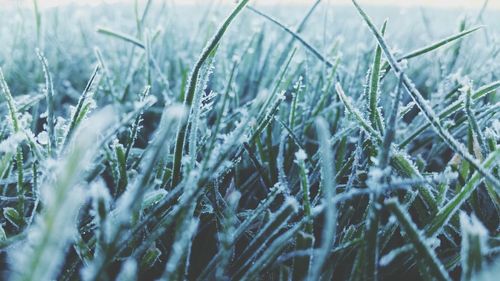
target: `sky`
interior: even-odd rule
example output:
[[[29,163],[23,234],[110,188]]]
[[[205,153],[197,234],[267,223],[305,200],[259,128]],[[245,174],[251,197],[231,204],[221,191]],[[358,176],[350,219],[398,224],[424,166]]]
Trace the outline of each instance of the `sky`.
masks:
[[[416,6],[452,7],[480,7],[484,1],[482,0],[358,0],[361,4],[380,5]],[[50,7],[72,3],[79,3],[92,4],[107,3],[128,2],[132,0],[38,0],[40,6],[45,7]],[[305,4],[312,3],[316,0],[252,0],[260,5],[265,4]],[[229,2],[233,2],[236,0],[168,0],[180,4],[193,4],[211,1]],[[11,6],[18,2],[22,3],[25,5],[32,4],[32,0],[0,0],[0,10],[3,5]],[[497,9],[500,8],[500,0],[489,0],[488,7]],[[348,4],[350,0],[323,0],[332,4]],[[148,0],[138,0],[144,3]]]

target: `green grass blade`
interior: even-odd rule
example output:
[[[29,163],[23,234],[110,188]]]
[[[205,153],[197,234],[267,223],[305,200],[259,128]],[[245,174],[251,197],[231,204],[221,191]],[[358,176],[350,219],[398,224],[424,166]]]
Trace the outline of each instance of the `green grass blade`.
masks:
[[[61,264],[64,260],[66,249],[72,237],[75,226],[73,220],[80,208],[80,205],[84,203],[85,196],[82,189],[77,186],[83,175],[82,171],[91,163],[99,148],[95,146],[96,140],[103,131],[115,121],[114,111],[106,109],[92,117],[75,134],[79,141],[67,151],[56,173],[54,181],[47,180],[42,191],[45,204],[43,212],[36,217],[33,227],[30,231],[34,234],[28,237],[28,243],[23,243],[24,250],[13,252],[12,256],[16,261],[15,266],[16,270],[12,280],[50,280],[55,278],[59,272]]]
[[[83,116],[81,114],[82,112],[86,113],[85,110],[89,96],[93,94],[94,89],[96,88],[99,81],[100,66],[98,64],[94,69],[94,70],[82,94],[79,99],[74,112],[71,119],[67,132],[65,136],[63,145],[62,149],[65,149],[71,140],[76,129],[79,124],[79,121],[81,121]]]
[[[407,75],[403,72],[401,67],[390,50],[385,40],[378,31],[370,19],[357,3],[355,0],[352,1],[361,16],[367,24],[381,47],[389,62],[394,72],[402,77],[403,83],[409,94],[419,107],[436,132],[445,143],[453,150],[465,159],[499,190],[500,188],[500,181],[494,176],[483,168],[474,156],[470,154],[464,149],[463,145],[456,140],[442,125],[437,115]]]
[[[320,248],[312,258],[312,265],[307,280],[319,280],[321,274],[321,270],[327,259],[330,251],[334,244],[336,235],[337,213],[336,206],[330,203],[336,191],[336,184],[334,166],[334,157],[330,142],[330,135],[328,125],[324,119],[318,118],[316,121],[316,129],[320,146],[321,184],[321,190],[326,207],[325,214],[325,221],[322,234],[322,240]]]
[[[137,39],[125,34],[121,33],[102,27],[101,27],[97,29],[98,34],[99,33],[116,38],[133,44],[138,47],[144,50],[145,46],[145,45]]]
[[[41,51],[37,49],[37,55],[42,65],[45,77],[45,91],[47,106],[47,130],[49,137],[49,155],[54,156],[55,150],[55,144],[56,144],[54,128],[55,123],[54,118],[54,89],[51,72],[50,74],[47,60]]]
[[[406,59],[414,58],[433,51],[443,46],[462,38],[474,32],[483,28],[485,27],[483,26],[476,26],[478,27],[471,28],[460,32],[454,35],[450,36],[426,46],[416,50],[410,52],[398,58],[398,62]]]
[[[375,51],[370,80],[369,95],[369,111],[370,109],[369,119],[372,124],[372,126],[382,134],[384,133],[384,127],[382,123],[382,119],[380,115],[381,114],[378,106],[379,98],[379,87],[380,77],[381,63],[382,51],[379,45],[377,44]],[[381,34],[384,35],[387,25],[387,20],[385,20],[381,29]]]
[[[390,199],[385,201],[385,204],[390,211],[394,214],[405,233],[405,238],[412,243],[418,255],[415,259],[422,259],[428,268],[433,277],[437,280],[451,280],[443,265],[439,260],[434,252],[426,243],[425,238],[412,221],[410,216],[401,206],[396,199]]]
[[[487,243],[488,231],[478,219],[473,215],[469,218],[466,213],[462,212],[460,214],[460,220],[462,239],[461,252],[462,274],[462,280],[467,281],[474,280],[484,267],[485,262],[484,257],[487,252]]]
[[[332,63],[326,58],[314,47],[310,44],[301,36],[297,33],[293,31],[289,28],[282,24],[277,20],[251,6],[247,6],[247,9],[259,15],[272,22],[288,33],[299,42],[309,51],[316,57],[330,68],[334,67],[334,64]]]
[[[481,174],[475,172],[473,176],[469,180],[453,198],[443,207],[440,210],[430,224],[426,227],[425,232],[428,237],[436,236],[442,228],[446,225],[451,218],[471,195],[472,193],[477,187],[481,180]],[[492,152],[484,162],[483,167],[488,168],[495,164],[495,162],[500,155],[500,149],[495,150],[497,151]]]
[[[494,93],[497,88],[500,87],[500,81],[495,81],[476,90],[472,96],[472,101],[477,101],[482,98],[489,94]],[[439,119],[444,119],[464,108],[464,103],[460,100],[454,102],[441,111],[438,115]],[[404,148],[423,132],[432,125],[427,123],[417,128],[415,132],[406,138],[398,145],[400,148]]]
[[[206,45],[202,53],[196,63],[191,73],[184,101],[184,105],[190,110],[192,104],[197,85],[198,77],[203,65],[210,55],[216,48],[229,26],[234,19],[245,6],[248,2],[248,0],[242,0],[224,21],[215,34]],[[186,132],[186,125],[181,125],[178,130],[174,153],[174,161],[172,171],[172,186],[176,186],[181,180],[181,164],[184,148],[184,140]]]

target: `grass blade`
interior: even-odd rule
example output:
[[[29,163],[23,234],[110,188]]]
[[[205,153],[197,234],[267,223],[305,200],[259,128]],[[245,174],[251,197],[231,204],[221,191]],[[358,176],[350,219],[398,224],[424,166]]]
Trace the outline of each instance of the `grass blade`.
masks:
[[[439,261],[434,252],[426,243],[425,238],[421,233],[413,222],[408,214],[400,205],[396,199],[390,199],[385,201],[385,204],[390,211],[394,214],[405,233],[405,237],[412,243],[416,251],[420,258],[422,258],[429,270],[433,277],[437,280],[451,280],[448,274],[445,270],[441,262]]]
[[[380,77],[381,63],[382,51],[379,45],[377,44],[374,57],[371,74],[370,80],[369,95],[369,99],[370,121],[373,127],[377,130],[383,134],[384,130],[384,127],[382,123],[382,119],[380,115],[381,114],[378,106],[379,98],[379,87]],[[387,20],[385,20],[381,29],[381,34],[384,35],[387,25]]]
[[[210,55],[216,48],[230,24],[248,2],[248,0],[242,0],[224,21],[215,34],[206,45],[202,53],[196,63],[191,73],[188,87],[185,95],[184,104],[189,110],[192,104],[197,85],[199,74],[203,65]],[[174,161],[172,171],[172,186],[176,186],[181,180],[181,164],[184,148],[184,141],[187,125],[181,125],[178,130],[177,135],[174,153]]]
[[[452,149],[466,160],[476,169],[489,181],[498,189],[500,189],[500,181],[494,176],[483,168],[474,157],[465,150],[462,144],[461,144],[442,126],[438,117],[428,103],[420,93],[418,89],[414,85],[408,76],[403,72],[401,67],[391,52],[385,40],[378,31],[364,11],[361,8],[355,0],[352,1],[361,16],[365,21],[381,47],[389,62],[394,72],[402,77],[403,83],[407,91],[416,103],[441,139]]]
[[[65,149],[72,138],[73,134],[83,117],[87,113],[85,110],[88,99],[93,93],[93,92],[97,86],[99,78],[100,67],[98,64],[94,69],[90,79],[87,84],[82,94],[79,99],[74,112],[73,113],[67,132],[65,136],[63,145],[62,149]],[[82,113],[84,114],[82,117]]]
[[[476,171],[465,186],[442,208],[440,210],[431,223],[426,227],[425,232],[428,237],[436,236],[444,226],[458,210],[463,203],[470,197],[472,193],[477,187],[481,180],[481,175]],[[483,167],[488,168],[494,165],[500,155],[500,149],[498,149],[491,153],[484,162]]]
[[[54,156],[56,140],[55,139],[54,127],[55,123],[54,118],[54,88],[51,74],[49,70],[47,60],[41,51],[38,48],[36,51],[39,59],[42,64],[43,69],[45,77],[45,91],[47,106],[47,130],[49,137],[49,155]]]
[[[312,265],[307,280],[319,280],[321,274],[321,270],[327,259],[330,251],[334,244],[336,235],[337,213],[336,206],[330,203],[335,193],[336,185],[334,166],[333,161],[334,157],[330,143],[330,135],[328,125],[324,119],[318,118],[316,121],[316,129],[320,146],[321,155],[320,159],[321,171],[321,188],[326,206],[325,215],[325,221],[322,236],[322,240],[320,248],[312,258]]]

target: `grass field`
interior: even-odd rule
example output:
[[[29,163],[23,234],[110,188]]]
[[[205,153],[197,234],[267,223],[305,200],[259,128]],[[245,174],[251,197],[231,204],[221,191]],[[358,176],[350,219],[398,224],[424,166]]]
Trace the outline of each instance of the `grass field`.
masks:
[[[36,0],[28,7],[0,8],[0,113],[0,258],[1,280],[433,280],[496,280],[500,270],[500,97],[500,33],[498,12],[486,4],[474,10],[382,7],[356,4],[331,6],[320,0],[301,5],[259,6],[250,1],[209,1],[203,6],[176,5],[168,1],[137,1],[133,4],[109,4],[98,6],[69,5],[43,9]]]

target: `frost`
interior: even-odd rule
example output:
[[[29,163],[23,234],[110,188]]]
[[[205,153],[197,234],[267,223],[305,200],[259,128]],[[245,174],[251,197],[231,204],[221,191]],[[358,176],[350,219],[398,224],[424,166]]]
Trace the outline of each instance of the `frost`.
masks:
[[[44,119],[48,117],[48,113],[49,112],[45,111],[39,115],[39,118]]]
[[[492,124],[492,128],[495,132],[497,136],[500,135],[500,120],[496,119],[495,119]]]
[[[218,93],[213,91],[211,91],[206,95],[204,95],[201,101],[200,117],[202,117],[207,116],[210,111],[212,110],[217,96],[218,96]]]
[[[0,98],[0,112],[5,116],[0,139],[0,200],[8,214],[0,224],[0,248],[7,254],[11,280],[101,279],[135,280],[152,272],[158,278],[174,280],[194,277],[203,280],[257,280],[275,276],[293,280],[339,279],[336,268],[352,273],[354,279],[379,280],[421,270],[419,278],[447,280],[447,273],[459,280],[461,272],[477,272],[476,265],[488,264],[500,253],[499,238],[491,236],[477,219],[457,212],[481,209],[486,220],[494,214],[496,181],[488,181],[487,173],[498,179],[498,140],[500,133],[497,98],[499,61],[487,56],[499,54],[498,35],[490,29],[486,35],[458,41],[448,40],[437,53],[427,45],[449,30],[423,30],[438,24],[403,26],[396,22],[399,32],[389,34],[390,46],[385,46],[384,36],[371,37],[357,16],[345,22],[345,32],[329,33],[324,27],[335,26],[335,18],[299,9],[302,21],[283,9],[286,22],[299,24],[280,31],[280,20],[254,14],[237,26],[219,22],[227,12],[213,5],[200,14],[201,24],[178,26],[180,21],[155,18],[163,4],[147,0],[132,7],[137,17],[136,28],[121,28],[119,18],[104,21],[125,33],[98,31],[103,52],[96,51],[99,66],[84,89],[92,56],[91,50],[77,51],[87,41],[61,37],[60,47],[70,47],[65,55],[43,37],[23,34],[0,51],[15,98]],[[23,39],[28,39],[29,46],[39,45],[48,51],[56,80],[52,103],[38,65],[33,63]],[[478,128],[470,127],[458,88],[473,92]],[[105,114],[95,120],[94,106],[114,105],[120,119]],[[371,68],[380,68],[381,88],[370,97]],[[1,26],[3,40],[22,26],[23,18],[15,14],[15,26]],[[199,259],[200,246],[210,248],[211,257],[204,255],[201,267],[189,263]],[[84,20],[77,33],[92,31],[93,20],[81,14]],[[377,39],[384,52],[380,66],[374,49]],[[399,71],[406,73],[402,91],[396,92]],[[51,24],[42,24],[41,35],[55,34]],[[150,28],[156,23],[173,27],[159,33]],[[380,113],[381,123],[369,116],[368,106]],[[488,138],[468,140],[468,128],[477,137],[481,131]],[[469,154],[479,143],[482,152],[473,159]],[[76,33],[60,25],[59,35]],[[151,94],[137,92],[150,83]],[[184,98],[187,106],[172,105]],[[298,270],[305,272],[304,278],[295,278]],[[12,122],[20,133],[11,135]],[[377,36],[378,26],[368,25]],[[402,205],[390,204],[389,196]],[[97,84],[102,74],[106,84]],[[470,197],[479,188],[479,198]],[[476,44],[487,38],[490,44]],[[415,34],[403,32],[414,27]],[[310,1],[322,9],[320,1]],[[426,22],[426,10],[420,15]]]
[[[489,139],[497,140],[498,138],[498,134],[491,128],[486,128],[485,131],[485,137]]]
[[[229,205],[234,205],[238,203],[241,197],[241,193],[238,191],[233,191],[227,196],[227,200]]]
[[[391,251],[387,254],[381,257],[379,263],[380,266],[382,267],[386,267],[402,254],[410,250],[412,250],[413,247],[410,245],[406,245],[402,247]]]
[[[254,100],[254,102],[258,104],[262,103],[266,101],[270,94],[270,92],[266,89],[262,89],[257,95]]]
[[[462,278],[464,280],[471,280],[483,267],[483,255],[486,253],[488,232],[481,222],[473,215],[469,218],[465,212],[461,211],[460,214],[460,221],[462,236],[462,244],[461,253],[462,271],[463,269]]]
[[[460,219],[462,231],[468,234],[477,236],[483,238],[488,236],[488,232],[486,228],[483,225],[477,218],[477,217],[473,215],[469,218],[466,213],[462,212],[460,212]]]
[[[427,242],[427,244],[431,249],[435,249],[439,247],[441,244],[441,240],[439,238],[435,237],[430,237],[432,238],[428,238],[426,242]]]
[[[238,64],[241,60],[241,56],[237,54],[235,54],[234,56],[233,54],[232,61],[234,64]]]
[[[458,178],[459,174],[451,169],[452,168],[448,166],[442,174],[441,176],[437,174],[434,176],[434,180],[437,181],[443,181],[444,183],[448,183],[454,181]]]
[[[48,180],[42,185],[41,196],[44,207],[43,212],[36,216],[32,227],[28,232],[27,242],[23,244],[21,250],[12,252],[10,256],[14,259],[15,271],[14,280],[31,280],[32,276],[40,280],[50,280],[56,277],[64,258],[67,247],[76,230],[75,220],[81,205],[86,200],[86,195],[79,183],[85,169],[91,161],[98,148],[94,144],[100,132],[113,122],[113,111],[104,110],[92,117],[89,122],[93,126],[84,125],[77,135],[79,141],[70,149],[64,159],[58,164],[53,180]]]
[[[297,91],[301,91],[305,86],[303,84],[303,76],[299,76],[298,80],[293,86],[294,90]]]
[[[405,59],[400,62],[400,66],[402,70],[406,70],[408,67],[408,61],[409,60]]]
[[[137,280],[137,274],[138,266],[136,261],[132,258],[128,258],[122,265],[121,270],[116,280],[123,281],[133,281]]]
[[[20,128],[29,128],[29,127],[31,123],[33,118],[32,117],[30,113],[25,112],[21,114],[20,113],[19,120],[19,124]]]
[[[168,112],[169,118],[176,119],[183,119],[186,115],[186,111],[185,106],[179,104],[175,104],[169,107],[168,108]]]
[[[295,153],[296,160],[297,159],[299,161],[305,161],[307,159],[307,155],[304,150],[300,149]]]
[[[300,206],[298,201],[293,197],[288,197],[285,199],[284,206],[288,206],[292,207],[294,213],[298,211]]]
[[[0,152],[5,153],[15,153],[15,152],[17,148],[26,138],[25,134],[21,133],[23,132],[19,132],[13,134],[6,139],[1,142],[0,143]]]
[[[163,189],[158,189],[160,190],[154,190],[149,192],[145,194],[144,199],[142,204],[142,208],[145,209],[151,207],[155,205],[163,199],[168,193],[167,191]]]
[[[58,146],[61,144],[68,128],[69,121],[60,116],[59,115],[56,119],[54,129],[55,134],[56,138],[56,142]]]
[[[174,273],[177,266],[184,255],[184,252],[190,243],[194,235],[196,230],[198,227],[199,221],[193,218],[190,222],[188,222],[184,233],[175,242],[172,247],[172,251],[169,258],[165,268],[165,271],[162,277],[163,280],[170,280],[170,278]]]
[[[47,132],[45,131],[43,131],[39,133],[36,138],[37,142],[42,145],[48,145],[49,141],[49,137]]]

